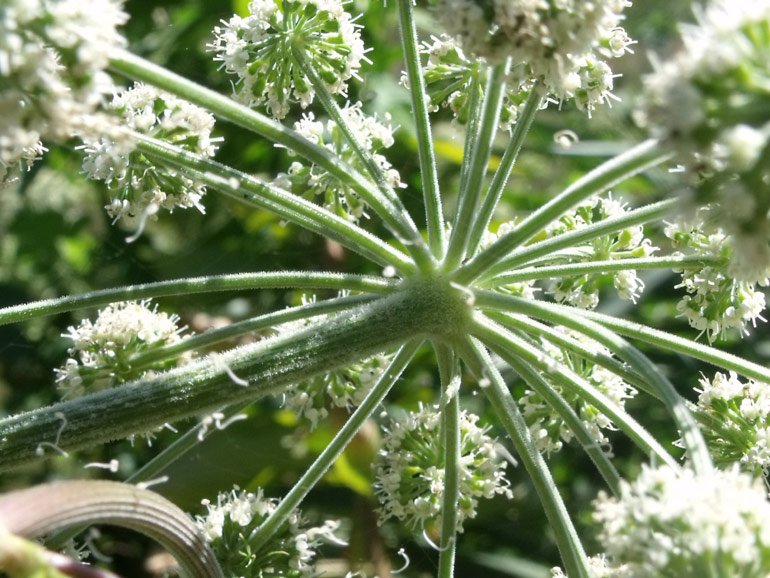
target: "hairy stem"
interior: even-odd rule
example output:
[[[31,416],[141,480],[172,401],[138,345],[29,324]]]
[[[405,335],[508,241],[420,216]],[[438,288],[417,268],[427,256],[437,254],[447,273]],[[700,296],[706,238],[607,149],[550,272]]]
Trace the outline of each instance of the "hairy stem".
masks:
[[[425,85],[420,62],[413,4],[412,0],[398,0],[402,44],[411,100],[411,109],[414,117],[418,148],[429,245],[435,259],[442,259],[446,250],[445,227],[430,125],[426,101]]]
[[[84,294],[44,300],[0,309],[0,325],[17,322],[39,317],[85,308],[106,305],[113,302],[187,294],[208,293],[212,292],[277,288],[327,289],[359,291],[380,294],[393,292],[398,282],[389,279],[367,276],[321,272],[302,272],[280,271],[270,272],[244,273],[191,278],[128,286],[94,291]]]

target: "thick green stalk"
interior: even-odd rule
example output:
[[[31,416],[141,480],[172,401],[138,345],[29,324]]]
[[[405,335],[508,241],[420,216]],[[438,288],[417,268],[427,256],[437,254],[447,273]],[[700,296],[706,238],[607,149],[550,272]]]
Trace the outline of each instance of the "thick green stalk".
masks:
[[[421,344],[421,340],[415,340],[403,346],[375,385],[345,424],[278,505],[274,511],[250,538],[250,543],[255,550],[260,548],[281,527],[342,453],[364,424],[383,401],[396,381],[410,362]]]
[[[223,574],[212,549],[190,517],[167,499],[154,492],[125,483],[92,480],[88,481],[70,481],[41,485],[0,496],[0,526],[16,534],[32,538],[41,537],[63,527],[92,523],[99,524],[112,524],[133,529],[155,539],[176,558],[185,576],[192,578],[223,578]]]
[[[533,261],[541,257],[554,255],[558,257],[562,257],[557,251],[576,247],[580,244],[588,242],[605,235],[613,234],[624,229],[659,219],[670,213],[678,202],[675,198],[635,209],[619,216],[610,218],[590,225],[584,228],[575,230],[524,246],[513,252],[509,256],[490,266],[480,277],[485,280],[495,275],[509,271],[519,266]],[[579,257],[583,255],[569,255],[563,257]]]
[[[551,323],[560,324],[585,334],[601,344],[627,363],[654,388],[676,423],[688,454],[689,461],[698,472],[706,473],[712,469],[710,454],[699,429],[690,411],[671,383],[655,366],[647,357],[616,334],[599,324],[589,320],[578,313],[576,308],[558,306],[553,304],[522,299],[481,290],[476,296],[478,306],[528,315],[545,320]]]
[[[489,72],[484,91],[485,96],[479,120],[479,133],[471,153],[471,158],[463,184],[459,192],[459,199],[444,265],[445,270],[452,270],[458,266],[466,254],[475,215],[478,211],[485,175],[488,168],[493,140],[497,132],[505,89],[505,79],[510,66],[510,60],[505,63],[494,66]]]
[[[461,376],[459,362],[449,348],[441,344],[437,344],[436,351],[442,384],[442,421],[444,464],[444,493],[442,498],[440,551],[437,578],[453,578],[456,553],[459,491],[461,463],[461,443],[459,393]]]
[[[336,241],[345,247],[383,266],[392,265],[401,272],[412,272],[417,269],[411,259],[401,252],[365,230],[318,205],[247,174],[215,161],[141,134],[134,134],[138,149],[152,159],[181,168],[194,179],[237,201],[268,211],[319,235]]]
[[[628,270],[669,269],[698,269],[708,265],[715,265],[721,263],[723,259],[698,256],[679,256],[642,257],[592,261],[537,267],[528,267],[508,272],[482,281],[479,285],[483,287],[497,287],[522,281],[597,274],[604,274]]]
[[[231,405],[240,404],[282,391],[284,387],[317,374],[389,349],[415,337],[462,333],[469,309],[462,293],[444,285],[439,286],[429,281],[414,281],[397,293],[319,323],[295,333],[240,347],[149,378],[0,420],[0,470],[35,460],[48,447],[69,451],[151,430],[167,423],[198,415],[214,412]]]
[[[518,224],[513,231],[502,237],[489,247],[474,257],[458,271],[455,280],[462,284],[466,284],[482,275],[509,253],[526,242],[579,202],[607,190],[613,186],[645,170],[663,162],[672,156],[671,152],[661,150],[660,144],[654,140],[648,140],[602,164],[581,178]]]
[[[572,393],[584,399],[603,413],[641,449],[650,457],[675,468],[679,467],[676,461],[646,429],[599,390],[563,365],[544,353],[542,349],[532,345],[524,340],[497,326],[483,317],[478,315],[473,334],[486,343],[496,351],[506,353],[506,356],[513,355],[512,360],[519,358],[529,364]]]
[[[571,578],[590,578],[586,556],[574,525],[550,473],[548,466],[537,449],[524,419],[493,362],[484,348],[478,341],[468,339],[462,347],[462,358],[479,379],[486,378],[490,383],[483,390],[511,439],[525,468],[530,476],[553,532],[567,573]]]
[[[135,80],[147,83],[172,93],[204,108],[215,114],[285,147],[326,170],[354,190],[391,228],[398,237],[404,241],[410,251],[425,244],[412,222],[405,220],[401,211],[379,193],[366,178],[341,160],[330,151],[309,141],[293,130],[256,112],[226,96],[220,94],[124,50],[114,50],[110,55],[110,69]]]
[[[514,166],[519,153],[536,114],[541,107],[544,99],[539,84],[531,89],[525,105],[516,121],[510,140],[503,155],[500,165],[496,171],[483,202],[477,218],[473,222],[467,254],[475,255],[484,234],[487,230]]]
[[[99,306],[120,301],[154,298],[175,295],[272,288],[326,289],[359,291],[380,294],[394,292],[397,286],[397,280],[368,276],[319,272],[301,272],[281,271],[275,272],[244,273],[191,278],[151,283],[99,290],[83,294],[39,301],[0,309],[0,325],[7,324],[83,308]]]
[[[410,90],[411,108],[414,118],[417,140],[429,245],[435,259],[442,259],[446,250],[445,227],[430,123],[426,101],[426,90],[420,62],[413,4],[412,0],[398,0],[402,46]]]

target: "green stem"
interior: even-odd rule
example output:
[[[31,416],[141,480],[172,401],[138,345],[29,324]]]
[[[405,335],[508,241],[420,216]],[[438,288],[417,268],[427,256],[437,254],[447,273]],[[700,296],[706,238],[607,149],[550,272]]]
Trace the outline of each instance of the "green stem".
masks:
[[[689,459],[696,471],[704,473],[711,471],[712,466],[709,452],[698,426],[688,408],[671,383],[647,357],[615,333],[581,315],[576,308],[559,306],[552,304],[527,300],[481,290],[476,296],[478,306],[528,315],[568,327],[586,335],[597,341],[627,363],[657,391],[660,398],[673,418],[679,429]]]
[[[442,419],[444,463],[444,493],[442,498],[440,551],[439,558],[438,578],[450,578],[454,576],[457,536],[458,508],[461,462],[461,443],[459,393],[461,375],[458,361],[447,346],[439,344],[435,348],[442,380]]]
[[[377,163],[369,151],[361,145],[345,119],[338,105],[326,87],[324,82],[308,59],[302,47],[294,47],[292,53],[295,60],[312,85],[316,95],[326,111],[342,133],[346,141],[373,181],[381,195],[388,202],[389,218],[398,218],[398,225],[404,224],[408,227],[403,231],[393,230],[401,233],[405,232],[409,234],[407,246],[418,265],[423,271],[430,271],[434,269],[434,260],[423,239],[401,201],[389,183],[383,170]]]
[[[60,528],[84,524],[112,524],[133,529],[155,539],[177,559],[184,574],[190,578],[223,578],[223,574],[212,549],[189,516],[167,499],[154,492],[128,484],[109,481],[67,481],[41,485],[3,495],[0,499],[0,525],[13,533],[32,538],[42,536]]]
[[[543,378],[542,374],[530,364],[524,361],[512,351],[506,348],[492,348],[544,400],[557,414],[564,422],[597,468],[614,495],[619,495],[620,487],[620,476],[606,454],[589,432],[585,424],[566,401],[547,380]]]
[[[686,355],[724,369],[734,371],[746,377],[770,384],[770,369],[742,358],[706,345],[637,323],[632,322],[595,312],[580,310],[572,314],[595,322],[623,336],[628,337],[677,353]]]
[[[421,344],[421,340],[414,340],[403,346],[375,385],[345,424],[278,505],[274,511],[250,538],[250,544],[255,549],[260,549],[286,521],[291,514],[323,476],[342,453],[364,424],[383,401],[394,384],[410,362]]]
[[[656,398],[657,392],[648,386],[647,382],[625,364],[594,347],[587,346],[563,332],[525,316],[492,311],[484,312],[489,318],[507,328],[520,330],[536,338],[544,337],[547,341],[579,356],[589,362],[602,367],[612,372],[634,387]]]
[[[649,456],[676,469],[679,467],[676,461],[645,428],[596,388],[563,365],[544,353],[542,349],[532,345],[482,317],[478,317],[474,330],[474,335],[492,347],[495,351],[506,354],[506,361],[509,357],[514,362],[518,358],[529,364],[575,395],[585,400],[603,413],[638,446]]]
[[[483,390],[513,443],[525,468],[529,474],[554,534],[567,574],[573,578],[590,578],[586,556],[576,530],[552,477],[549,469],[536,447],[525,421],[497,369],[483,346],[476,341],[468,339],[462,347],[462,358],[479,379],[486,378],[491,383]]]
[[[508,272],[482,281],[479,286],[492,288],[523,281],[597,274],[605,274],[628,270],[669,269],[699,269],[705,266],[722,263],[724,259],[700,256],[679,256],[646,257],[604,260],[537,267],[529,267]]]
[[[411,100],[411,109],[414,117],[419,157],[429,245],[435,259],[442,259],[446,250],[445,227],[430,123],[427,106],[425,85],[420,62],[413,4],[412,0],[398,0],[402,44]]]
[[[471,256],[475,254],[488,227],[513,169],[517,158],[537,111],[541,108],[544,98],[541,94],[539,84],[531,89],[524,107],[515,124],[510,140],[502,158],[500,165],[496,171],[482,204],[478,217],[474,220],[467,253]]]
[[[624,229],[659,219],[670,213],[678,202],[675,198],[649,205],[590,225],[584,228],[575,230],[540,241],[534,242],[513,252],[509,256],[490,266],[481,277],[485,279],[510,270],[544,256],[553,255],[558,251],[579,245],[588,242],[605,235],[613,234]]]
[[[393,292],[396,288],[397,281],[378,277],[320,272],[300,272],[282,271],[232,274],[182,279],[100,290],[83,294],[39,301],[0,309],[0,325],[22,321],[38,317],[71,311],[76,309],[98,306],[120,301],[162,297],[174,295],[272,288],[289,288],[347,290],[384,294]]]
[[[322,236],[329,238],[383,266],[392,265],[402,272],[413,272],[416,268],[409,257],[358,226],[309,201],[249,175],[217,162],[144,135],[134,134],[138,149],[149,157],[188,171],[194,179],[237,201],[266,210]]]
[[[261,315],[247,320],[233,323],[224,327],[207,331],[201,334],[193,335],[176,343],[162,346],[133,356],[129,361],[133,370],[146,368],[159,361],[176,357],[188,351],[198,350],[247,334],[275,327],[281,324],[301,319],[308,319],[317,316],[336,313],[345,309],[352,308],[376,300],[375,296],[365,294],[331,299]]]
[[[185,418],[217,411],[224,407],[240,404],[282,391],[286,386],[353,361],[365,358],[402,344],[407,339],[445,334],[457,322],[458,310],[467,306],[447,298],[447,292],[437,293],[424,284],[413,284],[394,294],[323,321],[297,332],[247,345],[141,380],[0,420],[0,470],[40,459],[36,451],[52,445],[63,451],[69,451],[151,430]]]
[[[114,50],[110,55],[110,69],[131,79],[151,84],[174,94],[206,109],[219,116],[285,147],[326,170],[355,191],[391,228],[400,239],[405,241],[409,251],[419,252],[424,242],[412,222],[405,219],[403,213],[373,187],[367,179],[328,150],[309,141],[293,130],[254,111],[230,98],[213,91],[131,53],[123,50]]]
[[[459,192],[459,200],[446,257],[443,266],[445,270],[454,270],[465,257],[475,216],[478,211],[485,174],[488,168],[493,140],[497,132],[501,108],[505,91],[505,78],[511,65],[509,60],[504,64],[497,65],[490,69],[485,87],[485,96],[478,127],[479,133],[474,145],[465,178]]]
[[[645,170],[663,162],[673,155],[669,151],[661,151],[659,143],[654,140],[648,140],[602,164],[581,178],[561,193],[532,213],[511,231],[473,258],[459,270],[455,278],[458,283],[466,284],[482,275],[509,253],[526,242],[575,205],[583,200],[607,190],[613,186]]]

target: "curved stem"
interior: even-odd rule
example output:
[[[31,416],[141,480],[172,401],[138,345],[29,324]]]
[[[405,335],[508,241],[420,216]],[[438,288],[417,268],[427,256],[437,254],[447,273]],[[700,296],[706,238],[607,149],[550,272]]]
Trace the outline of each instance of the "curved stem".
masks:
[[[529,315],[574,329],[594,339],[627,363],[654,388],[679,428],[690,461],[697,472],[709,472],[712,468],[709,451],[692,415],[672,384],[655,366],[647,357],[616,334],[602,326],[576,313],[576,308],[555,306],[547,303],[531,301],[481,290],[476,296],[478,306]]]
[[[211,548],[190,517],[167,499],[154,492],[123,483],[108,481],[70,481],[41,485],[0,496],[0,525],[16,534],[32,538],[42,536],[60,528],[87,523],[119,525],[138,531],[155,539],[176,558],[185,574],[191,578],[225,578]]]
[[[631,177],[670,158],[673,153],[666,151],[661,152],[660,144],[654,140],[648,140],[602,164],[581,178],[561,193],[532,213],[511,231],[473,258],[459,270],[455,278],[458,283],[466,284],[482,275],[490,268],[512,251],[523,244],[572,207],[583,200],[607,190],[618,183]]]
[[[93,291],[84,294],[44,300],[0,309],[0,325],[22,321],[42,316],[71,311],[76,309],[98,306],[120,301],[162,297],[174,295],[271,288],[290,288],[348,290],[384,294],[394,291],[397,285],[396,281],[379,277],[321,272],[302,272],[280,271],[221,275],[166,281]]]
[[[383,266],[392,265],[401,272],[413,272],[416,268],[409,257],[358,226],[305,199],[290,193],[247,174],[207,158],[189,152],[164,142],[136,133],[134,137],[140,150],[149,157],[180,168],[190,173],[192,178],[237,201],[266,210],[322,236],[329,238]]]
[[[484,234],[487,230],[514,166],[518,155],[536,114],[543,104],[544,98],[540,92],[540,88],[537,84],[531,89],[524,107],[514,126],[512,134],[501,161],[500,165],[496,171],[483,202],[477,218],[473,222],[467,254],[475,255]]]
[[[567,574],[573,578],[590,578],[585,552],[548,467],[536,447],[525,421],[497,369],[484,348],[478,341],[469,339],[460,346],[463,359],[478,378],[486,377],[490,383],[483,390],[511,439],[532,481],[554,534]]]
[[[568,249],[608,234],[613,234],[623,229],[642,224],[659,219],[670,213],[678,202],[675,198],[635,209],[617,217],[613,217],[590,225],[586,227],[532,243],[513,252],[509,256],[490,266],[480,278],[485,279],[510,270],[544,256],[553,255],[557,250]]]
[[[672,352],[686,355],[724,369],[734,371],[746,377],[770,384],[770,368],[749,361],[718,349],[647,326],[595,312],[594,311],[576,311],[578,317],[593,321],[618,334],[638,340]]]
[[[461,443],[459,393],[461,375],[458,361],[448,347],[438,343],[435,348],[442,381],[442,405],[441,412],[442,418],[444,465],[444,484],[441,515],[441,536],[438,573],[438,578],[452,578],[454,574],[457,538],[458,507],[461,464]]]
[[[513,353],[512,360],[519,358],[534,366],[537,370],[547,375],[557,383],[576,395],[584,399],[597,408],[608,417],[637,445],[649,456],[659,460],[675,469],[679,467],[676,461],[645,428],[623,410],[615,405],[609,398],[585,380],[575,374],[565,366],[544,353],[540,348],[532,345],[497,326],[480,316],[475,324],[474,335],[493,346],[495,351],[502,352],[509,356]]]
[[[604,274],[628,270],[669,269],[698,269],[708,265],[715,265],[722,262],[722,259],[702,256],[679,256],[648,257],[615,259],[573,263],[538,267],[528,267],[508,272],[482,281],[479,285],[483,287],[497,287],[522,281],[596,274]]]
[[[305,497],[320,480],[353,439],[363,425],[383,401],[393,385],[410,362],[421,344],[420,340],[414,340],[403,346],[375,385],[345,424],[278,505],[274,511],[263,523],[252,536],[250,543],[256,550],[265,543],[284,523]]]
[[[354,189],[391,228],[399,238],[406,241],[408,250],[418,252],[417,247],[424,246],[424,242],[413,224],[405,219],[401,211],[379,193],[364,176],[342,161],[330,151],[307,140],[295,131],[252,110],[223,95],[217,93],[125,50],[117,49],[110,53],[110,67],[113,71],[133,79],[151,84],[174,94],[206,109],[217,115],[281,145],[323,168],[347,185]]]
[[[420,63],[416,27],[414,17],[414,9],[412,0],[398,0],[402,44],[411,100],[411,109],[414,117],[426,218],[429,245],[435,259],[443,259],[446,248],[445,227],[431,129],[427,107],[425,85]]]
[[[458,205],[444,265],[445,270],[451,270],[458,266],[466,254],[474,218],[478,210],[485,174],[488,168],[493,140],[497,132],[502,103],[505,92],[505,79],[510,66],[510,59],[504,64],[496,65],[489,71],[485,88],[485,96],[481,113],[478,122],[478,136],[471,151],[470,163],[466,171],[466,177],[463,181],[459,193]]]

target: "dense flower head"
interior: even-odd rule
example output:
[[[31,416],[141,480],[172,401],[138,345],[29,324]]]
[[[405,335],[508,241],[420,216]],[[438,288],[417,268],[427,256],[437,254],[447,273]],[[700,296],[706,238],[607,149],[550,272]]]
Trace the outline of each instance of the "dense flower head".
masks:
[[[96,390],[114,386],[145,375],[149,371],[168,368],[186,361],[187,357],[174,360],[164,360],[148,367],[138,368],[132,365],[132,356],[169,344],[177,343],[182,340],[181,332],[185,329],[178,326],[179,317],[157,311],[157,306],[150,308],[150,300],[139,302],[123,302],[112,304],[100,311],[95,321],[85,319],[77,327],[71,326],[63,336],[73,341],[73,346],[68,349],[69,358],[61,368],[55,370],[57,386],[65,396],[81,395],[87,390]]]
[[[151,86],[137,83],[130,89],[116,94],[109,106],[120,118],[124,126],[96,138],[85,138],[83,169],[89,178],[104,181],[115,195],[105,209],[114,220],[123,219],[139,222],[140,228],[148,217],[155,218],[160,208],[170,210],[194,207],[204,213],[201,198],[205,192],[205,185],[171,168],[157,165],[137,151],[131,130],[171,143],[188,151],[212,158],[216,149],[211,135],[214,125],[214,117],[203,109]]]
[[[237,488],[228,493],[220,493],[215,504],[206,499],[201,502],[207,509],[207,515],[196,517],[196,522],[201,531],[211,545],[226,576],[235,576],[243,578],[306,578],[318,575],[313,565],[317,547],[324,541],[339,542],[334,533],[338,526],[337,522],[329,521],[319,527],[309,527],[299,511],[294,511],[284,525],[263,544],[257,544],[254,539],[257,529],[276,509],[279,500],[266,498],[261,487],[254,493],[243,491]]]
[[[513,65],[509,81],[516,90],[527,90],[535,80],[541,82],[546,92],[558,100],[574,99],[578,107],[590,112],[599,104],[612,98],[613,74],[605,59],[622,56],[633,43],[620,25],[623,19],[622,10],[631,4],[624,0],[603,0],[591,2],[576,0],[531,0],[516,2],[508,0],[436,0],[438,17],[450,35],[457,37],[465,53],[475,58],[480,57],[490,62],[500,62],[510,57]]]
[[[666,466],[655,469],[646,466],[634,483],[622,482],[620,497],[614,498],[602,493],[596,501],[594,519],[602,525],[600,541],[613,565],[624,570],[616,575],[637,578],[656,576],[670,576],[694,578],[714,578],[732,576],[764,578],[770,571],[770,506],[763,483],[735,469],[698,474],[687,468],[676,470]]]
[[[743,469],[757,475],[762,474],[766,475],[770,469],[770,385],[752,380],[742,382],[735,372],[723,373],[717,372],[711,380],[704,377],[700,380],[698,407],[719,421],[721,427],[714,429],[703,426],[704,435],[712,452],[716,465],[728,465],[739,463]]]
[[[441,107],[447,107],[451,110],[459,123],[464,124],[468,121],[470,113],[471,92],[476,78],[481,76],[483,69],[482,62],[467,58],[460,45],[453,37],[443,34],[439,37],[433,37],[432,43],[424,43],[420,50],[429,57],[423,69],[427,93],[430,100],[429,107],[433,113]],[[526,96],[517,85],[508,85],[505,94],[499,123],[502,130],[509,130],[518,118],[519,110]],[[402,81],[406,82],[405,76]]]
[[[364,215],[367,206],[359,196],[348,186],[324,170],[314,165],[308,166],[300,162],[293,162],[286,173],[279,174],[274,181],[275,185],[311,200],[319,199],[327,209],[350,221],[357,221]],[[393,129],[388,123],[391,117],[387,114],[382,121],[363,112],[362,103],[358,102],[341,108],[341,114],[360,145],[371,153],[372,157],[382,170],[391,186],[397,188],[403,187],[398,171],[393,168],[381,151],[394,145]],[[295,130],[312,142],[328,149],[349,165],[366,174],[365,170],[359,157],[349,145],[342,132],[333,120],[318,121],[312,113],[306,113],[294,126]]]
[[[4,119],[0,131],[0,181],[7,179],[18,169],[28,167],[45,151],[41,140],[64,140],[89,130],[97,121],[93,114],[113,86],[111,79],[104,71],[112,48],[125,46],[125,41],[116,29],[128,19],[118,0],[101,0],[94,2],[79,0],[10,0],[0,5],[0,116]]]
[[[440,429],[441,414],[436,407],[421,406],[420,410],[392,420],[376,465],[375,491],[381,505],[379,509],[380,524],[393,517],[416,529],[440,524],[444,488],[445,466]],[[478,426],[478,416],[462,411],[460,418],[461,441],[460,456],[460,482],[458,510],[458,531],[462,531],[464,520],[475,517],[479,498],[492,498],[498,494],[513,497],[505,473],[507,463],[496,448],[496,442],[487,435],[488,427]]]
[[[564,442],[568,442],[574,437],[574,433],[540,395],[533,390],[527,389],[519,402],[523,408],[523,413],[538,449],[545,454],[560,451]],[[542,350],[556,362],[566,366],[588,382],[612,401],[618,408],[623,409],[626,401],[636,395],[636,390],[612,372],[559,347],[542,338]],[[556,384],[552,384],[557,392],[575,411],[596,443],[611,454],[610,442],[605,432],[616,429],[610,418],[580,397]],[[594,352],[608,354],[609,351],[593,340],[580,333],[561,328],[557,328]]]
[[[666,226],[665,233],[672,240],[674,247],[684,255],[709,257],[712,261],[697,268],[685,268],[682,272],[682,283],[676,286],[685,289],[687,293],[678,304],[677,308],[691,326],[705,333],[711,342],[729,329],[736,328],[743,334],[748,334],[748,323],[755,325],[757,319],[764,320],[765,295],[755,287],[756,280],[766,286],[768,269],[761,273],[761,277],[757,280],[757,273],[750,261],[753,257],[735,246],[735,238],[727,234],[715,223],[708,218],[708,208],[696,212],[691,219],[682,218]]]
[[[583,262],[599,260],[614,260],[632,257],[647,257],[658,250],[645,236],[643,226],[635,225],[612,234],[599,237],[587,245],[571,248],[568,260],[572,262]],[[581,229],[610,218],[622,216],[626,211],[626,204],[610,197],[604,198],[597,197],[580,204],[575,210],[549,225],[545,235],[551,237]],[[575,277],[553,278],[549,284],[548,290],[553,294],[556,300],[586,309],[593,309],[599,304],[599,283],[604,274],[586,274]],[[614,273],[611,278],[620,298],[636,303],[645,285],[632,268]]]
[[[226,71],[238,76],[237,99],[250,106],[257,106],[265,102],[269,113],[275,118],[280,119],[285,117],[292,102],[299,102],[304,109],[314,100],[315,91],[300,59],[306,59],[332,94],[346,94],[348,80],[358,72],[365,52],[358,28],[344,8],[341,0],[253,0],[249,5],[249,15],[245,17],[235,16],[214,29],[215,39],[209,46]]]

